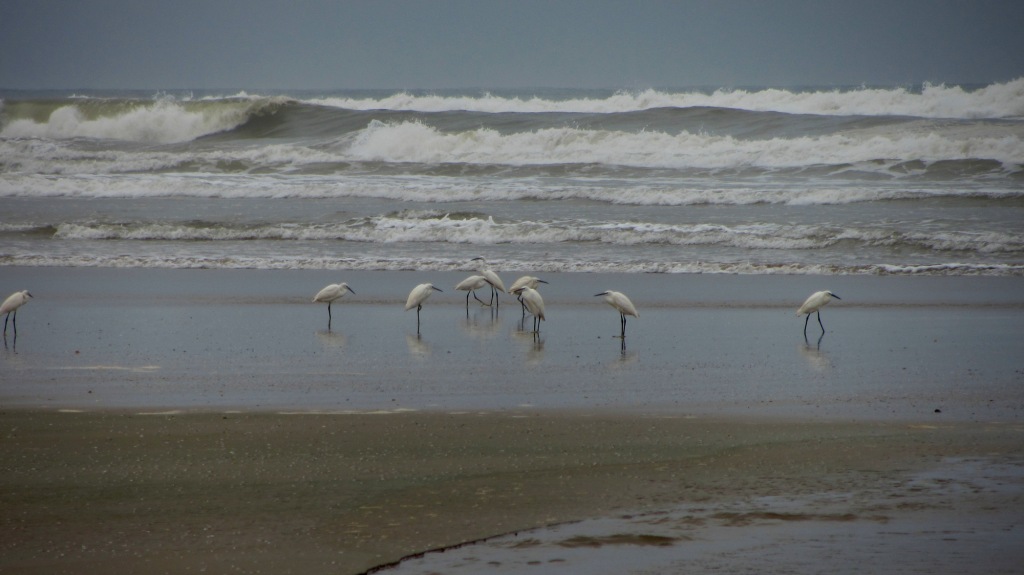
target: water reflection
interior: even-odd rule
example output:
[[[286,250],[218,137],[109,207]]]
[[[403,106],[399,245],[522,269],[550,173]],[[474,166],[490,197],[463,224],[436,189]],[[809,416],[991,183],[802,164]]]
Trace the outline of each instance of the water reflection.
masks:
[[[540,363],[544,357],[544,347],[545,341],[541,334],[519,329],[512,332],[514,338],[519,341],[528,346],[525,361],[526,365],[532,365]]]
[[[406,337],[410,355],[414,357],[423,358],[430,356],[431,347],[427,342],[423,340],[420,334],[408,334]]]
[[[825,335],[823,332],[818,338],[815,343],[811,343],[809,339],[805,336],[805,342],[797,348],[813,371],[824,372],[830,370],[832,366],[831,362],[827,356],[821,349],[821,344]]]
[[[627,348],[625,339],[623,339],[621,344],[619,360],[618,361],[619,365],[624,365],[636,362],[638,358],[638,352],[634,350],[635,351],[628,351]]]
[[[345,346],[348,339],[346,335],[336,332],[328,330],[323,330],[315,332],[317,339],[324,348],[341,348]]]
[[[490,310],[480,309],[475,311],[471,314],[467,309],[466,319],[460,322],[460,327],[467,333],[474,338],[483,339],[489,339],[495,336],[501,324],[501,322],[497,314]]]

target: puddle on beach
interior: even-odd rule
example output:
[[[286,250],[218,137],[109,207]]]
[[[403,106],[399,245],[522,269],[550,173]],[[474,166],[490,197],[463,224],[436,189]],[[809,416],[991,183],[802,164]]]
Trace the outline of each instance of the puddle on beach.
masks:
[[[936,468],[895,482],[857,486],[852,491],[769,497],[726,503],[688,505],[669,511],[588,520],[510,534],[411,557],[378,572],[396,575],[499,573],[551,573],[632,574],[698,573],[706,571],[807,574],[825,571],[832,573],[1003,573],[1016,572],[1024,562],[1024,551],[1019,544],[1024,534],[1024,461],[1002,462],[949,458]]]

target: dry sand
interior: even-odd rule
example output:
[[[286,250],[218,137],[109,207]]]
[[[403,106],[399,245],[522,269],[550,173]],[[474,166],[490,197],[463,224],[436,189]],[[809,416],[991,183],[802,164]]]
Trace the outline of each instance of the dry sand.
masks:
[[[914,513],[955,508],[944,494],[904,506],[908,477],[939,469],[951,458],[975,458],[993,469],[1016,468],[1016,485],[955,511],[969,517],[1023,509],[1024,426],[1017,424],[826,423],[592,412],[368,413],[216,413],[62,412],[14,409],[0,413],[0,573],[360,573],[426,551],[499,535],[593,518],[630,516],[692,506],[707,517],[770,520],[764,505],[738,509],[736,503],[767,497],[796,498],[834,494],[828,512],[884,530],[885,523]],[[583,539],[586,548],[608,545],[642,546],[652,543],[642,531]],[[965,545],[964,552],[1010,560],[1009,550],[982,550]]]

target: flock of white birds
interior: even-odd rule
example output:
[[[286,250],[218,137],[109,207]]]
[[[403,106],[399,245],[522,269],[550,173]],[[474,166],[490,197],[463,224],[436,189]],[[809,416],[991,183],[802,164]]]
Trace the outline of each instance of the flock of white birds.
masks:
[[[545,321],[545,308],[543,299],[538,289],[540,285],[548,282],[533,276],[521,276],[507,290],[499,276],[487,266],[484,258],[473,258],[480,261],[479,273],[470,276],[455,286],[457,291],[466,291],[466,306],[471,295],[483,306],[499,305],[498,293],[508,293],[516,296],[522,306],[524,315],[528,312],[533,318],[533,333],[539,333],[541,321]],[[607,290],[594,295],[602,298],[620,314],[620,338],[626,338],[626,316],[639,317],[636,307],[623,292]],[[797,311],[797,315],[806,315],[804,330],[805,337],[810,315],[816,313],[823,334],[825,330],[821,321],[820,310],[834,299],[842,299],[830,291],[825,290],[812,293]],[[4,333],[6,338],[8,321],[13,318],[14,333],[17,333],[17,310],[31,299],[32,295],[26,289],[12,294],[0,306],[0,314],[5,314]],[[327,303],[329,330],[331,323],[331,304],[348,294],[355,292],[346,282],[326,286],[315,295],[312,301],[316,303]],[[414,287],[409,294],[405,306],[406,311],[415,308],[417,312],[417,334],[420,329],[420,311],[425,301],[436,291],[444,291],[430,283],[423,283]],[[486,303],[476,295],[476,290],[490,286],[490,300]]]

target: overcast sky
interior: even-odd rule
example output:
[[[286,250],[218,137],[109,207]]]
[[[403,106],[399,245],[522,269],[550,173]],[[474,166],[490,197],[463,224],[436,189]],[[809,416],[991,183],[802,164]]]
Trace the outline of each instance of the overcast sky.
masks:
[[[1003,82],[1024,76],[1024,0],[819,0],[737,1],[464,0],[372,1],[314,0],[0,0],[0,88],[283,89],[580,87],[584,88],[893,85],[927,82],[953,84]]]

